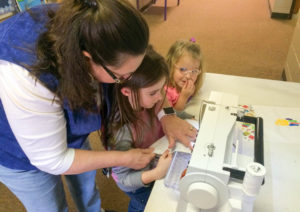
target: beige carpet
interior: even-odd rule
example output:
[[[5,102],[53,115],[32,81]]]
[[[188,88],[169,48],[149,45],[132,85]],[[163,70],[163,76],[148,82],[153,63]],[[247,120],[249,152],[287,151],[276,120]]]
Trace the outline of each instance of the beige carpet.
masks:
[[[157,0],[161,7],[153,6],[148,9],[145,13],[146,18],[150,24],[151,32],[151,42],[154,44],[158,51],[165,55],[169,47],[176,39],[189,38],[194,37],[201,46],[204,54],[204,60],[207,72],[219,73],[280,80],[295,24],[295,18],[292,20],[285,20],[271,19],[267,0],[181,0],[180,4],[177,8],[177,0],[168,0],[167,22],[163,22],[163,0]]]
[[[260,78],[275,79],[280,80],[295,24],[295,17],[291,20],[278,20],[270,18],[267,0],[181,0],[180,6],[176,6],[178,0],[168,0],[167,21],[163,21],[163,4],[164,0],[157,0],[157,4],[152,6],[144,12],[145,17],[150,25],[151,35],[151,42],[160,53],[165,55],[169,47],[175,40],[184,38],[187,39],[194,37],[201,46],[204,54],[204,60],[207,72],[219,73]],[[100,188],[104,208],[117,210],[120,212],[125,212],[128,204],[128,198],[119,190],[111,179],[106,179],[103,175],[99,173],[97,178],[97,182]],[[0,182],[0,212],[23,212],[25,210],[19,201]],[[98,149],[101,148],[95,132],[91,137],[94,148]],[[70,211],[76,211],[73,204],[69,198],[70,206]]]

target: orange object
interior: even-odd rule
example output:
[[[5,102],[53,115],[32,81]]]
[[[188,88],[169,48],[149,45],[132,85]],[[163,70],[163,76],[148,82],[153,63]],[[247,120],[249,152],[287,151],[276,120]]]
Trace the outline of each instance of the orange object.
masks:
[[[185,169],[184,170],[181,175],[181,179],[182,178],[186,175],[187,168]]]

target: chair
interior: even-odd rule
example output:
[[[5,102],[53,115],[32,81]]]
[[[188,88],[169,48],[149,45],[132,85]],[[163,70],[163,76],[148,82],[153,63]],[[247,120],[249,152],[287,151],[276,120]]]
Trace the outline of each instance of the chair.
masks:
[[[167,17],[167,0],[164,0],[164,21],[166,21]],[[138,10],[140,10],[139,1],[141,0],[136,0],[136,5]],[[155,4],[156,2],[156,0],[151,0],[151,4]],[[180,0],[177,0],[177,7],[180,3]]]

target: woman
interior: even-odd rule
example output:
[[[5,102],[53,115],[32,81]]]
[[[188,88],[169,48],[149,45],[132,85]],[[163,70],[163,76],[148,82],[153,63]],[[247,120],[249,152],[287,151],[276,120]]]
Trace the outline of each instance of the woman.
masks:
[[[60,175],[67,175],[66,180],[79,211],[100,211],[100,197],[95,185],[95,179],[96,169],[113,166],[124,166],[136,169],[146,166],[154,155],[151,149],[137,149],[124,152],[113,151],[107,152],[92,151],[89,147],[87,138],[89,133],[99,129],[101,125],[100,113],[104,115],[109,112],[112,83],[118,83],[132,74],[142,62],[149,39],[149,32],[147,24],[140,14],[126,1],[118,0],[66,0],[60,5],[48,5],[36,7],[27,12],[18,14],[0,24],[0,132],[0,181],[6,185],[20,200],[24,205],[27,211],[68,211]],[[175,137],[188,144],[188,136],[194,137],[197,132],[188,130],[190,126],[174,117],[169,116],[161,119],[166,133],[170,138],[172,147]],[[182,125],[183,133],[179,133],[178,125]]]

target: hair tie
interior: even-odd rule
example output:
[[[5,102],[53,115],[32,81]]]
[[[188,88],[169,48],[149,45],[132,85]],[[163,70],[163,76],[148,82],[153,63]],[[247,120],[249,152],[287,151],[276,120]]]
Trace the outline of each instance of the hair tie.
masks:
[[[193,43],[197,42],[196,41],[196,39],[192,37],[192,39],[191,37],[189,41]]]
[[[90,8],[97,9],[98,9],[98,6],[96,0],[83,0],[84,5]]]

